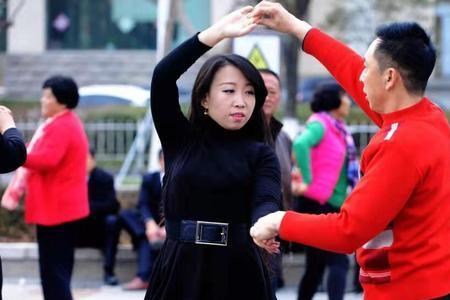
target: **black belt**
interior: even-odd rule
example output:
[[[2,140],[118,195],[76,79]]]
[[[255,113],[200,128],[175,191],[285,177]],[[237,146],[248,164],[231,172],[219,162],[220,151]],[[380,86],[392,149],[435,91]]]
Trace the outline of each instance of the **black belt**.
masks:
[[[166,220],[165,225],[168,240],[169,239],[178,240],[182,242],[207,245],[220,246],[226,246],[232,244],[242,244],[250,242],[249,227],[247,224],[235,224],[215,222],[187,220],[175,221]]]

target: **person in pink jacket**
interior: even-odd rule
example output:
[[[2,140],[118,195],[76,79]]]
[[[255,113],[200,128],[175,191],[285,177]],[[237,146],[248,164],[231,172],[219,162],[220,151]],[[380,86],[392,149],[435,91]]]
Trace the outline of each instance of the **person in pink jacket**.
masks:
[[[340,85],[335,82],[329,82],[320,85],[315,91],[311,105],[311,109],[314,113],[310,116],[302,133],[293,140],[293,151],[301,173],[302,181],[299,185],[294,185],[294,194],[298,196],[296,199],[297,211],[314,214],[337,213],[344,202],[349,190],[355,186],[358,180],[358,161],[356,148],[352,137],[345,124],[345,119],[350,111],[351,100]],[[298,300],[307,300],[312,299],[318,288],[326,270],[328,270],[325,285],[330,300],[342,300],[344,296],[347,273],[349,266],[349,262],[346,254],[337,253],[333,251],[328,251],[305,245],[306,263],[306,268],[299,285],[298,294]]]
[[[71,77],[56,76],[48,79],[44,82],[41,100],[41,113],[45,121],[36,131],[27,148],[27,159],[22,170],[18,172],[3,196],[2,203],[4,207],[12,209],[16,207],[22,187],[26,190],[25,207],[25,221],[30,224],[36,224],[41,282],[45,300],[72,300],[70,284],[74,260],[74,222],[89,215],[86,173],[86,165],[88,149],[88,141],[82,123],[73,110],[77,106],[79,97],[77,85]]]

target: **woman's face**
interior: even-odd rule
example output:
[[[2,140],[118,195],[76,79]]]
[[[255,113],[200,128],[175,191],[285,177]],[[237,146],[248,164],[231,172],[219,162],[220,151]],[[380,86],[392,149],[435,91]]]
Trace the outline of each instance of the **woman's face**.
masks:
[[[240,70],[235,67],[230,65],[226,65],[217,71],[212,82],[210,89],[202,103],[203,108],[207,109],[209,116],[222,127],[228,130],[236,130],[240,129],[247,123],[251,116],[255,107],[255,92],[253,87]]]
[[[49,88],[44,88],[42,92],[41,101],[41,113],[44,118],[49,118],[54,116],[66,109],[65,105],[58,102],[51,89]]]
[[[351,106],[351,101],[348,95],[344,93],[341,97],[341,103],[339,107],[336,110],[337,113],[339,118],[344,119],[349,115]]]

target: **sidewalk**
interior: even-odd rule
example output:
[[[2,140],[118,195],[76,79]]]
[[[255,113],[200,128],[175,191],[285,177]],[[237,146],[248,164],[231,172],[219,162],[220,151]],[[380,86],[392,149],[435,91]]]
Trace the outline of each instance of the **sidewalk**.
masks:
[[[120,287],[116,287],[100,286],[102,287],[82,288],[74,288],[73,291],[74,300],[144,300],[145,291],[132,292],[128,291],[123,291]],[[29,283],[23,280],[19,281],[4,283],[3,296],[3,300],[16,300],[20,299],[33,300],[42,300],[40,285],[36,283]],[[296,288],[291,287],[281,289],[277,294],[277,300],[296,300]],[[362,294],[347,293],[344,300],[363,300]],[[325,293],[318,293],[312,300],[327,300],[328,298]]]
[[[3,300],[43,300],[39,279],[37,246],[33,243],[0,243],[0,256],[2,257],[4,282],[3,295]],[[95,249],[77,249],[75,255],[75,263],[72,281],[73,300],[144,300],[145,291],[134,292],[124,291],[119,287],[111,287],[102,285],[102,257],[99,251]],[[300,254],[285,254],[283,258],[284,277],[287,288],[281,289],[277,294],[278,300],[296,300],[296,287],[305,264],[304,255]],[[134,276],[136,269],[136,257],[130,245],[120,245],[117,256],[116,273],[121,283],[128,281]],[[348,292],[343,300],[363,300],[362,294],[356,295]],[[318,293],[313,300],[324,300],[328,299],[325,293]],[[351,272],[348,272],[347,289],[350,290]]]

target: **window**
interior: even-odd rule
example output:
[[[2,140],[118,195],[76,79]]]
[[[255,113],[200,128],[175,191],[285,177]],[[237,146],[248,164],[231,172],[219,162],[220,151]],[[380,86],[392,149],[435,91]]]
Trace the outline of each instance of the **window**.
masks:
[[[47,28],[49,49],[156,49],[156,0],[67,0],[63,1],[57,0],[48,0],[48,17]]]

